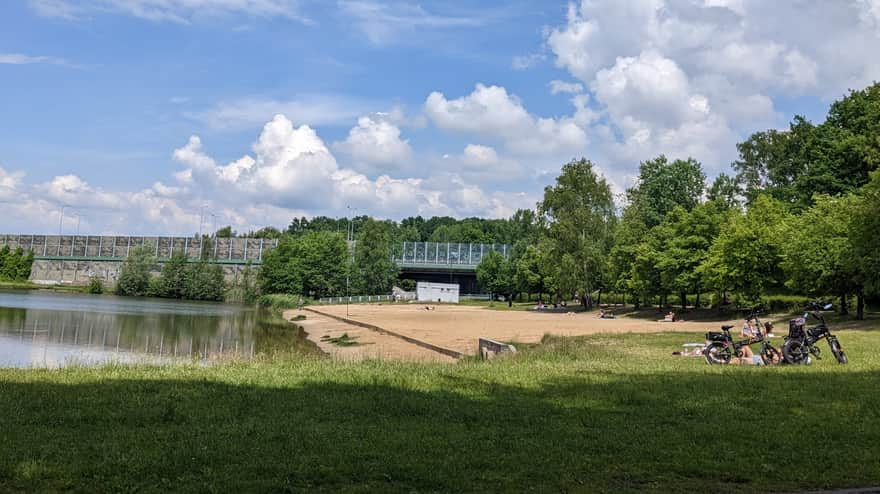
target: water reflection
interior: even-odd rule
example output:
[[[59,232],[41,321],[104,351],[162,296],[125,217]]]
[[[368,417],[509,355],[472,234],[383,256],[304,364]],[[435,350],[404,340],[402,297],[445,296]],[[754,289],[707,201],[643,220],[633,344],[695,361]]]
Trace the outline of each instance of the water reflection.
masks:
[[[90,364],[111,361],[139,361],[162,362],[193,358],[207,360],[230,359],[248,359],[263,355],[314,353],[316,349],[304,337],[301,331],[269,312],[240,306],[223,304],[61,293],[42,291],[0,291],[0,367],[55,367],[76,363]]]

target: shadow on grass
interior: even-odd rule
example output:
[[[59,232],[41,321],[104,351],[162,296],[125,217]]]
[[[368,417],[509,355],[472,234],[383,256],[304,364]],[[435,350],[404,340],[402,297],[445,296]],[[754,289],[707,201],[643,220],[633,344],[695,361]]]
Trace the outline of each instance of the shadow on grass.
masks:
[[[880,380],[878,372],[757,374],[721,371],[649,375],[591,375],[546,381],[537,387],[511,386],[469,377],[456,379],[454,370],[440,390],[418,391],[363,378],[366,383],[300,382],[270,385],[233,385],[212,380],[109,380],[70,385],[41,382],[0,382],[0,452],[0,491],[165,492],[506,492],[655,491],[728,492],[781,491],[880,484],[880,398],[875,387]]]

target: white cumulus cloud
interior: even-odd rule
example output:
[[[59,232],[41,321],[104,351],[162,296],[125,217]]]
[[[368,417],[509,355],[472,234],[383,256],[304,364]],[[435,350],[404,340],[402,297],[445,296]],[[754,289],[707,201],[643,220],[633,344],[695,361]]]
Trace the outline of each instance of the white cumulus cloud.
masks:
[[[563,152],[573,152],[583,150],[587,140],[584,130],[569,118],[542,118],[531,115],[516,97],[509,94],[504,87],[478,84],[470,95],[448,100],[442,92],[432,92],[425,101],[424,110],[429,119],[441,129],[490,137],[500,140],[510,149],[519,153],[552,154]]]

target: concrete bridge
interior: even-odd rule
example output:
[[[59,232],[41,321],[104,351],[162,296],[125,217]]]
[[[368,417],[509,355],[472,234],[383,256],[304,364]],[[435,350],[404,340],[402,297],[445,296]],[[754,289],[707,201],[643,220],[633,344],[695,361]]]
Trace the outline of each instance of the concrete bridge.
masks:
[[[261,264],[264,254],[277,246],[277,240],[253,238],[210,238],[167,236],[48,235],[14,234],[0,234],[0,249],[5,245],[12,249],[21,248],[34,253],[34,262],[30,280],[40,283],[86,283],[90,277],[98,277],[107,282],[115,282],[122,262],[134,247],[148,248],[161,265],[173,256],[182,252],[193,261],[206,257],[212,262],[222,264],[228,280],[232,279],[243,271],[246,266]],[[502,244],[405,242],[392,258],[401,269],[401,277],[421,281],[458,282],[464,291],[476,291],[476,269],[483,257],[491,251],[500,252],[505,258],[509,256],[510,246]]]

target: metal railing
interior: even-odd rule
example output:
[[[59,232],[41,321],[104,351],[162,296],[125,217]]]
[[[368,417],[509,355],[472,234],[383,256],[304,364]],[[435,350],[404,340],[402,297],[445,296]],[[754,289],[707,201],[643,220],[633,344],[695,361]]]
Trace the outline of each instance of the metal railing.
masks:
[[[414,242],[404,242],[401,250],[393,256],[393,261],[398,264],[452,265],[478,265],[486,254],[492,251],[498,252],[505,258],[509,256],[510,246],[506,244],[456,243]]]
[[[277,246],[277,240],[257,238],[226,238],[151,236],[39,235],[19,235],[1,234],[0,239],[0,248],[5,245],[13,249],[20,247],[25,251],[30,251],[34,253],[35,258],[51,259],[58,258],[109,260],[126,258],[132,248],[143,247],[149,248],[157,259],[168,259],[182,252],[190,259],[197,259],[205,257],[211,260],[222,262],[260,263],[264,252]]]
[[[415,292],[406,292],[408,293],[397,295],[362,295],[352,296],[330,297],[322,298],[318,300],[319,303],[326,304],[357,303],[384,302],[406,301],[415,300],[416,296]]]

